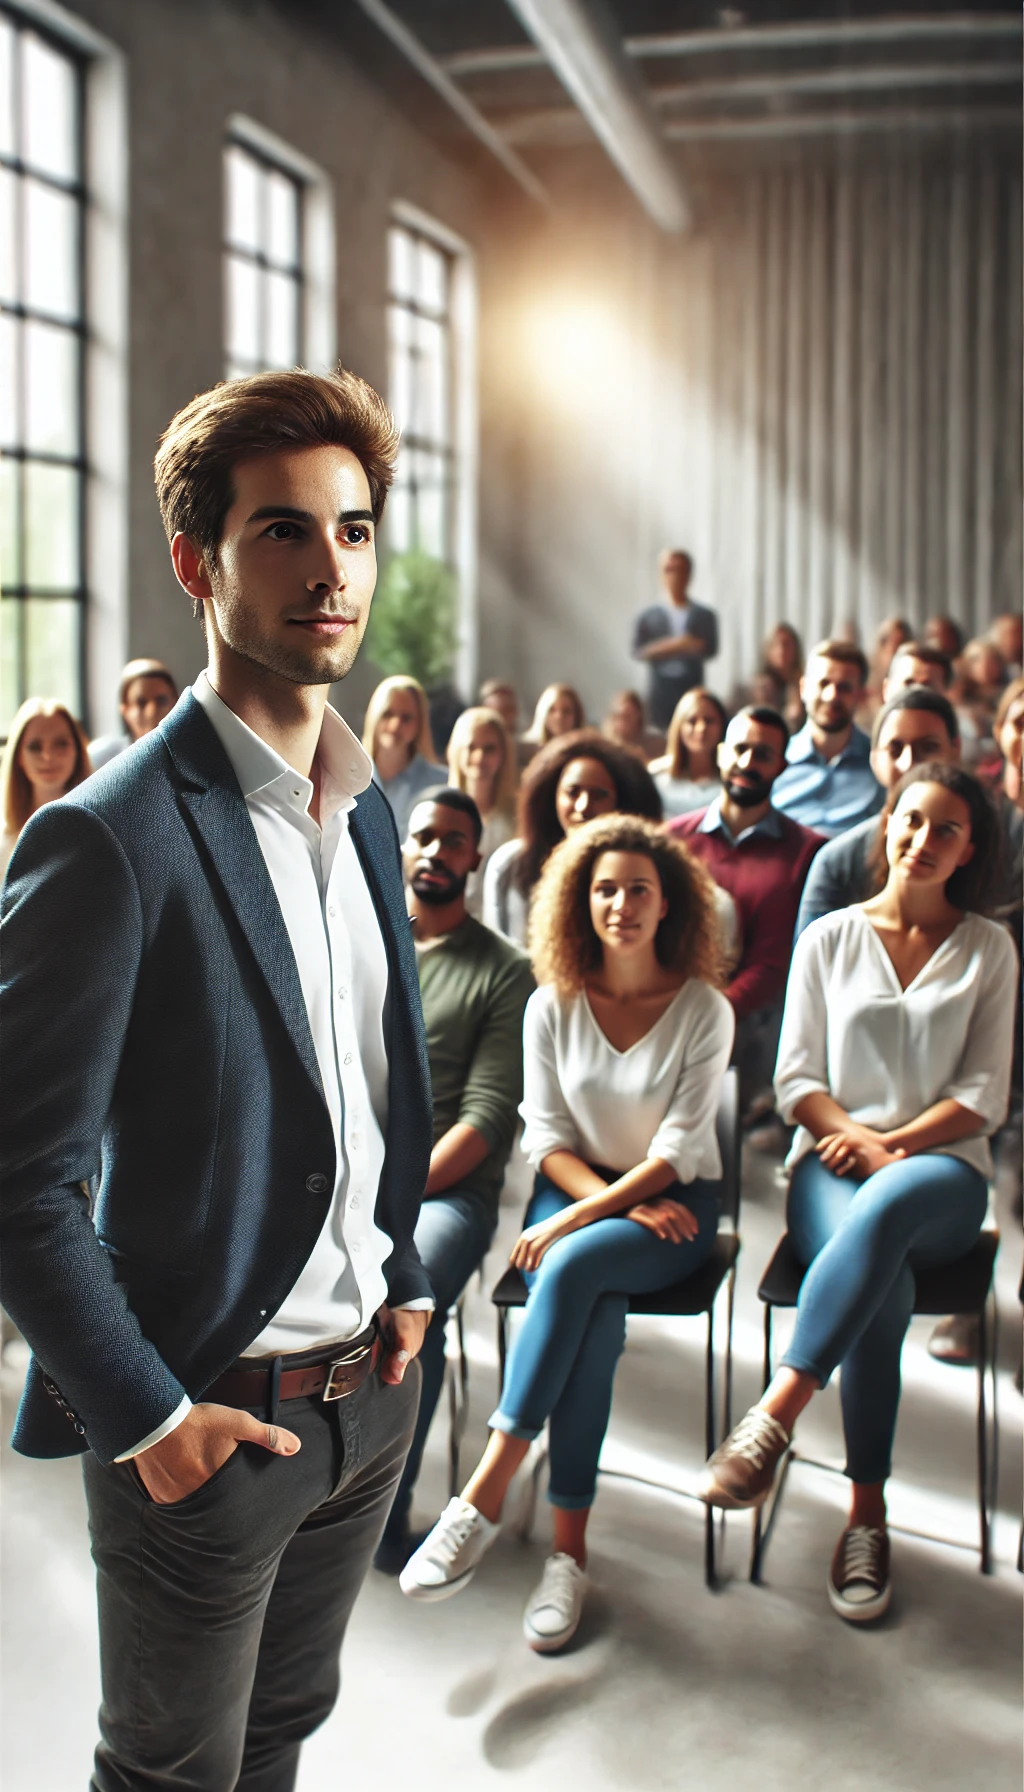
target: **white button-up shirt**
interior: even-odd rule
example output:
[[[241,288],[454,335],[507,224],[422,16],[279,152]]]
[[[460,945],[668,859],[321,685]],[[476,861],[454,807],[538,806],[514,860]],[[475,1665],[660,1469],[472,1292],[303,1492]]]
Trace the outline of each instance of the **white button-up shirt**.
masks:
[[[315,785],[292,768],[222,701],[203,672],[191,690],[216,731],[235,772],[277,897],[295,958],[336,1147],[336,1177],[332,1198],[315,1248],[284,1303],[249,1346],[246,1357],[269,1357],[341,1343],[364,1329],[387,1296],[383,1267],[393,1243],[374,1218],[384,1152],[389,1090],[383,1019],[388,992],[388,964],[378,919],[347,820],[372,778],[372,763],[351,730],[331,707],[326,708],[317,754],[320,773],[319,826],[308,812]],[[166,1422],[126,1455],[132,1456],[169,1433],[191,1408],[187,1399]],[[406,1305],[429,1310],[433,1302],[422,1298]]]

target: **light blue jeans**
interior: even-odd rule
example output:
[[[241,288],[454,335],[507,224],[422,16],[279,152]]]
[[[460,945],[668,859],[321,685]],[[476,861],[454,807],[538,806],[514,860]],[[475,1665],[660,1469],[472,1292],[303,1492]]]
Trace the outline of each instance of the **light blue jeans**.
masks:
[[[623,1348],[629,1294],[651,1293],[695,1273],[710,1255],[717,1230],[720,1183],[706,1181],[672,1184],[663,1194],[684,1203],[700,1222],[697,1237],[679,1244],[666,1242],[627,1217],[598,1220],[558,1241],[544,1256],[538,1270],[525,1275],[530,1292],[522,1324],[509,1359],[500,1405],[489,1421],[492,1428],[532,1441],[550,1418],[550,1502],[564,1509],[586,1510],[593,1504],[600,1452],[609,1419],[615,1370]],[[546,1220],[573,1202],[546,1177],[538,1173],[523,1226]]]
[[[799,1261],[811,1265],[802,1287],[793,1339],[782,1360],[785,1366],[812,1374],[823,1386],[841,1363],[841,1399],[847,1455],[846,1474],[857,1484],[876,1484],[889,1477],[900,1393],[900,1357],[915,1298],[914,1267],[953,1261],[970,1250],[985,1220],[988,1184],[977,1169],[947,1154],[921,1154],[895,1163],[862,1180],[835,1175],[812,1151],[795,1165],[789,1189],[787,1223]]]

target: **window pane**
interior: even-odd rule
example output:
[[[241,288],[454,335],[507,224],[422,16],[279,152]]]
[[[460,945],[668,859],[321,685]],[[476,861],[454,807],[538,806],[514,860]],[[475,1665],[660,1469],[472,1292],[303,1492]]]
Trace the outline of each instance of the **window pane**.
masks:
[[[75,178],[78,171],[75,67],[72,62],[31,33],[24,33],[22,42],[23,155],[29,165],[64,178]]]
[[[0,582],[5,590],[22,583],[21,544],[18,497],[20,481],[20,463],[8,458],[0,458]]]
[[[0,601],[0,732],[7,733],[14,715],[19,705],[19,692],[21,604],[16,600]]]
[[[18,322],[5,314],[0,320],[0,445],[7,446],[19,445],[18,440],[17,405],[16,401],[18,357]]]
[[[77,317],[79,308],[76,256],[78,209],[76,199],[26,178],[23,184],[26,231],[25,301],[29,305],[60,316]]]
[[[13,93],[14,32],[10,23],[0,16],[0,153],[13,154],[15,149]]]
[[[421,304],[437,311],[444,311],[447,307],[448,266],[446,256],[420,238],[418,246],[419,250],[417,296]]]
[[[264,245],[269,258],[276,263],[289,267],[297,267],[299,260],[298,229],[298,190],[295,183],[282,174],[271,171],[266,174],[267,236]]]
[[[390,290],[395,297],[408,299],[415,296],[414,245],[413,240],[407,232],[394,226],[389,232],[389,276]]]
[[[16,177],[8,170],[0,169],[0,298],[9,301],[16,301],[18,297],[16,247]]]
[[[415,434],[440,444],[446,444],[449,436],[447,361],[447,333],[445,327],[420,317],[417,321],[418,348],[415,405]]]
[[[27,685],[29,694],[55,698],[65,703],[74,715],[77,711],[79,695],[79,634],[81,606],[73,600],[53,599],[26,600],[24,617]]]
[[[71,330],[27,321],[25,328],[26,412],[26,447],[52,453],[76,454],[79,449],[78,420],[78,340]]]
[[[389,373],[389,403],[401,431],[408,429],[410,422],[412,387],[412,371],[408,350],[402,345],[392,345]]]
[[[447,558],[448,550],[447,531],[447,466],[443,457],[420,451],[417,456],[417,544],[423,551],[440,559]]]
[[[37,589],[73,590],[79,585],[79,478],[74,469],[29,462],[24,467],[26,518],[26,584]]]
[[[275,273],[264,273],[263,278],[265,283],[266,327],[266,366],[276,368],[291,368],[298,360],[297,284],[292,276]]]
[[[256,363],[260,360],[259,318],[259,271],[253,264],[229,255],[226,259],[227,299],[227,345],[229,357],[237,361]]]
[[[407,551],[412,546],[412,509],[410,493],[408,487],[397,479],[388,498],[387,517],[388,541],[392,550],[399,553]]]
[[[229,146],[225,155],[227,190],[227,235],[229,243],[254,250],[260,249],[260,172],[258,164],[238,146]]]

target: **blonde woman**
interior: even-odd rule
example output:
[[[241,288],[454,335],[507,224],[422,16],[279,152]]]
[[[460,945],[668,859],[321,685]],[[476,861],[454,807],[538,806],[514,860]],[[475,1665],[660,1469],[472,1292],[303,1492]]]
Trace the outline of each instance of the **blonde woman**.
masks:
[[[522,738],[524,744],[535,752],[551,740],[586,727],[584,707],[578,692],[569,684],[559,682],[550,685],[543,691],[537,701],[532,722]]]
[[[666,737],[661,731],[648,727],[645,707],[637,692],[628,689],[617,692],[612,699],[602,727],[602,733],[617,744],[636,753],[647,763],[665,753]]]
[[[649,763],[649,769],[659,792],[666,820],[707,806],[721,793],[717,765],[717,748],[724,738],[728,717],[722,702],[704,687],[697,687],[683,695],[676,707],[669,727],[666,755]]]
[[[404,1569],[400,1583],[406,1595],[429,1602],[465,1587],[498,1530],[503,1500],[532,1439],[550,1422],[550,1493],[554,1514],[553,1553],[523,1619],[526,1640],[540,1653],[566,1644],[578,1625],[585,1591],[586,1533],[630,1293],[653,1292],[695,1272],[708,1257],[716,1234],[721,1166],[714,1125],[719,1091],[733,1042],[733,1011],[718,987],[721,971],[714,887],[703,868],[657,826],[637,817],[608,814],[578,828],[551,852],[530,914],[532,957],[539,988],[527,1004],[524,1028],[523,1150],[537,1175],[524,1230],[510,1257],[531,1288],[486,1450],[475,1472]]]
[[[400,843],[406,839],[410,814],[423,790],[446,783],[446,768],[437,762],[430,724],[428,701],[423,687],[412,676],[392,676],[380,682],[370,700],[364,721],[363,746],[373,761],[375,781],[387,798],[395,817]]]
[[[473,797],[484,825],[479,845],[480,865],[466,880],[466,907],[478,920],[482,917],[483,871],[491,852],[515,838],[515,807],[518,778],[515,745],[498,713],[484,705],[466,709],[455,723],[447,750],[449,784]]]
[[[91,774],[87,740],[81,727],[63,704],[53,700],[32,697],[21,706],[14,718],[0,765],[0,803],[4,828],[0,840],[0,882],[4,876],[19,835],[31,815],[43,805],[66,794]]]

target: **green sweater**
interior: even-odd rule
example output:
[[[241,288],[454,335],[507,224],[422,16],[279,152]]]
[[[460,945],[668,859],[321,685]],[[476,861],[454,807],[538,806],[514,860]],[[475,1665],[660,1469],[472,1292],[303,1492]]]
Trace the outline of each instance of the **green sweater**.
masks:
[[[528,960],[517,947],[471,917],[437,942],[416,947],[432,1087],[435,1143],[454,1125],[461,1122],[477,1129],[486,1138],[491,1151],[459,1190],[482,1198],[496,1217],[505,1170],[512,1147],[523,1084],[523,1014],[535,984]]]

